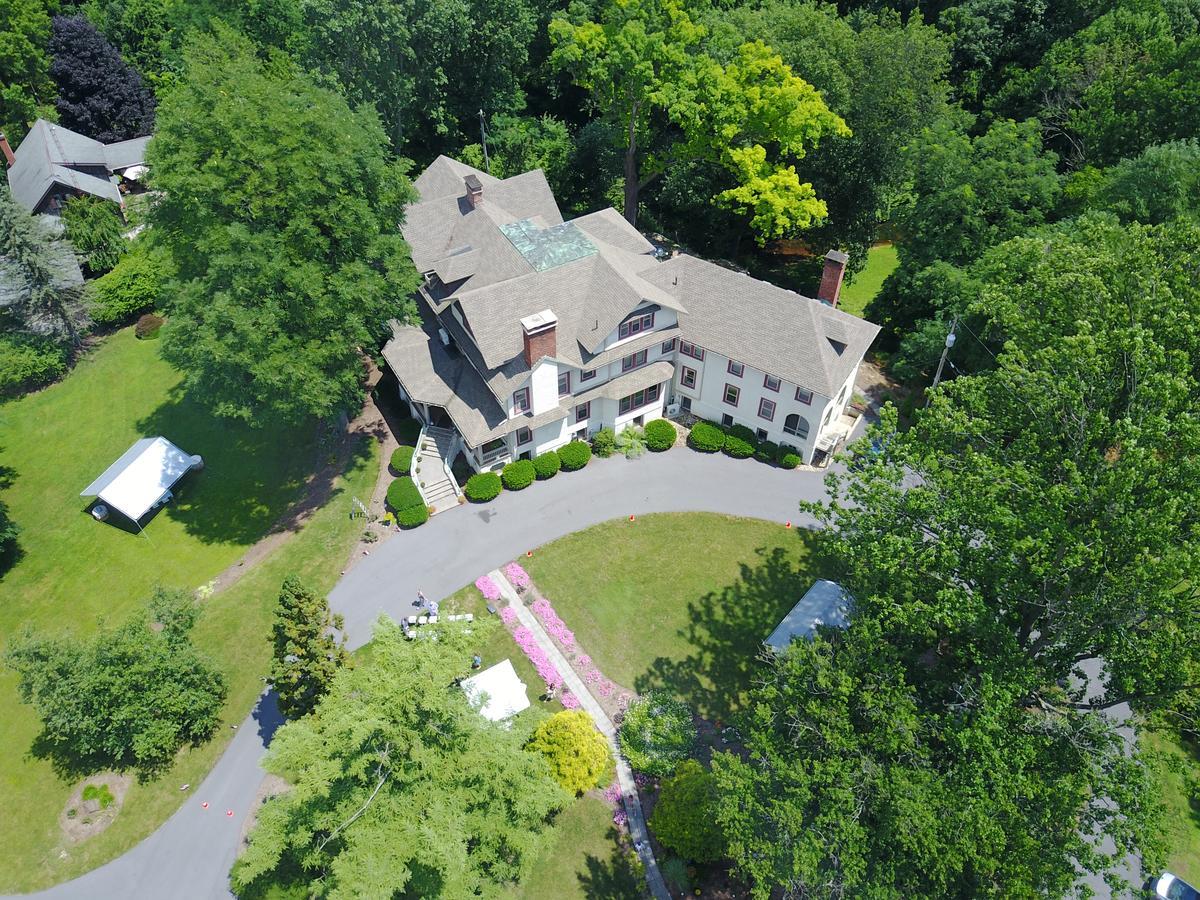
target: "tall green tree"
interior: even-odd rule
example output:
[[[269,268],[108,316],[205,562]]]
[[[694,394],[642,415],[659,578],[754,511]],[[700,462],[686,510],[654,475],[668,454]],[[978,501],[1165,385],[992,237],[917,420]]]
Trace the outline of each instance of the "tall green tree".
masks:
[[[116,205],[110,201],[90,196],[80,196],[69,199],[63,207],[61,216],[67,237],[92,275],[100,275],[112,269],[129,247],[129,242],[124,235],[124,226]]]
[[[499,178],[505,178],[538,168],[542,169],[555,196],[566,200],[569,168],[575,149],[570,131],[564,122],[548,115],[539,118],[502,115],[491,120],[487,127],[488,155],[486,161],[482,144],[468,144],[457,158],[482,170],[490,162],[490,173]]]
[[[162,344],[163,357],[183,371],[186,385],[221,415],[256,422],[269,417],[292,421],[356,411],[363,397],[363,351],[370,352],[385,335],[389,318],[405,319],[415,313],[409,295],[419,281],[398,230],[411,189],[403,163],[392,160],[377,116],[367,109],[352,110],[337,93],[318,87],[282,56],[264,62],[245,39],[221,27],[214,36],[198,36],[186,54],[183,80],[164,97],[149,155],[154,187],[164,193],[149,214],[155,239],[169,250],[178,272]]]
[[[189,593],[159,589],[143,612],[118,629],[105,629],[90,638],[37,635],[29,630],[11,642],[4,659],[18,675],[21,698],[36,708],[44,728],[39,740],[67,771],[92,771],[109,767],[133,767],[147,775],[170,763],[181,746],[206,740],[216,726],[226,693],[225,677],[191,644],[190,634],[200,610]]]
[[[473,710],[455,681],[468,673],[471,658],[490,623],[476,622],[469,630],[457,625],[438,625],[438,640],[406,641],[397,626],[382,618],[375,631],[370,659],[353,668],[340,670],[313,714],[283,726],[273,739],[264,767],[288,781],[291,789],[264,805],[246,851],[233,868],[232,879],[235,890],[268,883],[275,872],[301,871],[308,891],[319,897],[496,897],[504,885],[520,881],[541,851],[548,821],[570,798],[555,782],[543,756],[521,749],[529,733],[522,719],[509,728],[498,727]]]
[[[348,660],[344,636],[339,642],[332,632],[344,628],[342,617],[331,615],[326,598],[316,594],[294,576],[289,576],[282,585],[272,632],[273,658],[270,681],[277,694],[280,711],[290,719],[298,718],[312,711],[328,690],[336,673]]]
[[[0,6],[0,128],[14,148],[27,132],[28,127],[37,116],[51,107],[54,91],[49,75],[50,60],[47,50],[51,26],[50,15],[43,0],[8,0]]]
[[[550,24],[554,64],[569,72],[603,117],[620,130],[624,152],[625,217],[636,225],[640,192],[671,166],[700,159],[722,168],[731,184],[712,199],[747,216],[760,241],[794,232],[822,219],[827,211],[809,182],[802,182],[793,164],[823,137],[850,134],[844,122],[827,107],[819,94],[761,42],[743,43],[724,65],[705,50],[706,30],[681,0],[626,0],[604,4],[595,20],[579,15],[556,17]]]

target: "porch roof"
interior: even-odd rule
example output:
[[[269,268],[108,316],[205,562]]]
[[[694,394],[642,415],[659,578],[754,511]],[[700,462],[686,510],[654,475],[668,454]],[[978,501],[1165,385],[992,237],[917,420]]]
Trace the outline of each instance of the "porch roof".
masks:
[[[653,385],[673,378],[674,366],[670,361],[662,360],[649,365],[623,374],[600,385],[593,389],[565,399],[573,405],[577,405],[599,398],[604,398],[616,400]]]

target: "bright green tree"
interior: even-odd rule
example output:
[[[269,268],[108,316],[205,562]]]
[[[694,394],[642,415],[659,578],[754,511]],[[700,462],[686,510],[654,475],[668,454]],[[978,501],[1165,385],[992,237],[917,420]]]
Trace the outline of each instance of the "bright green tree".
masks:
[[[1149,147],[1135,158],[1122,160],[1104,173],[1092,191],[1087,204],[1089,208],[1111,211],[1126,223],[1134,221],[1146,224],[1161,224],[1181,218],[1200,216],[1200,141],[1189,139]]]
[[[65,227],[66,236],[91,273],[97,275],[107,272],[115,266],[130,244],[124,235],[124,227],[117,208],[112,202],[89,196],[70,198],[63,208],[61,217]]]
[[[18,675],[21,698],[36,708],[44,729],[39,739],[67,771],[93,771],[108,767],[134,767],[146,775],[170,763],[181,746],[205,740],[217,726],[227,689],[223,675],[191,644],[190,633],[200,610],[189,593],[159,589],[144,612],[117,629],[106,629],[89,638],[37,635],[28,631],[11,643],[4,659]]]
[[[519,882],[542,849],[549,820],[570,798],[555,782],[543,756],[521,749],[528,736],[519,719],[509,728],[499,728],[472,709],[455,681],[468,674],[471,656],[487,638],[488,623],[438,625],[437,640],[405,640],[398,627],[382,619],[375,629],[371,657],[355,668],[342,668],[312,714],[284,725],[274,737],[264,767],[289,782],[290,790],[264,805],[246,850],[231,872],[235,891],[270,883],[276,872],[301,872],[307,888],[316,897],[496,897],[503,886]]]
[[[525,749],[544,755],[556,780],[566,790],[577,795],[596,787],[613,771],[612,755],[605,740],[587,714],[581,710],[564,710],[548,718],[535,729]]]
[[[272,632],[273,660],[269,680],[277,694],[279,709],[290,720],[310,713],[328,690],[336,673],[348,660],[344,636],[338,641],[332,632],[343,630],[343,617],[331,615],[326,598],[313,592],[294,576],[289,576],[282,584]]]
[[[499,178],[506,178],[534,169],[542,169],[556,196],[565,199],[568,170],[574,148],[570,132],[564,122],[546,114],[539,118],[521,116],[501,115],[490,120],[487,130],[489,158],[485,160],[482,144],[468,144],[457,158],[482,170],[490,160],[490,173]]]
[[[823,136],[850,134],[844,122],[829,110],[813,87],[798,77],[765,44],[745,43],[725,66],[704,52],[705,31],[681,0],[616,0],[604,4],[595,20],[580,16],[557,16],[550,24],[554,64],[570,72],[575,82],[588,91],[595,108],[619,131],[624,149],[624,215],[636,225],[640,191],[670,167],[696,158],[720,166],[735,184],[712,199],[750,216],[760,240],[794,231],[823,218],[826,210],[809,183],[801,181],[792,164]]]
[[[264,63],[246,40],[220,27],[214,36],[198,36],[188,49],[182,81],[163,98],[149,155],[153,184],[162,194],[149,212],[154,239],[168,250],[177,269],[161,351],[167,360],[184,372],[186,386],[220,415],[255,422],[271,417],[291,421],[357,411],[363,397],[364,358],[385,335],[389,318],[413,315],[410,294],[418,280],[397,227],[411,191],[402,163],[392,160],[376,116],[368,109],[352,110],[338,94],[318,87],[282,57]]]
[[[712,862],[724,856],[725,847],[720,825],[716,819],[718,793],[716,781],[711,773],[695,760],[687,760],[680,764],[674,775],[664,780],[648,824],[663,845],[686,859],[698,862]]]
[[[0,7],[0,132],[4,133],[12,146],[16,147],[35,118],[52,106],[54,90],[49,75],[50,60],[46,49],[49,41],[51,22],[46,3],[41,0],[6,0]]]

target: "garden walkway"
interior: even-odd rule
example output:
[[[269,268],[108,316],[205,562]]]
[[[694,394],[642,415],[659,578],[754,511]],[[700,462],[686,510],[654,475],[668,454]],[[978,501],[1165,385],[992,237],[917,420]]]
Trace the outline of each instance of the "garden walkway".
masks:
[[[536,641],[562,676],[565,688],[579,699],[581,708],[591,717],[608,742],[616,763],[616,771],[627,816],[629,832],[644,868],[647,882],[652,894],[659,900],[672,900],[659,869],[649,837],[639,796],[631,769],[621,753],[614,724],[547,634],[535,615],[526,607],[505,575],[498,569],[489,573],[489,577],[497,584],[504,599],[515,612],[520,623],[531,631]]]

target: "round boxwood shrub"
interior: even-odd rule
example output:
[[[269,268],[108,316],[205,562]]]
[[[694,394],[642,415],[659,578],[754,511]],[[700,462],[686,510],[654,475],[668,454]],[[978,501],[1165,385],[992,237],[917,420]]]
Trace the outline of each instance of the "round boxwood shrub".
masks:
[[[388,488],[386,496],[387,506],[396,513],[399,521],[399,512],[418,506],[424,508],[425,504],[417,486],[411,477],[403,476],[394,480]]]
[[[534,464],[528,460],[519,460],[508,464],[503,468],[501,478],[506,489],[516,491],[521,490],[532,484],[536,477],[536,470]]]
[[[556,450],[560,460],[562,469],[566,471],[575,471],[584,467],[590,460],[592,453],[590,445],[583,441],[573,441]]]
[[[393,472],[397,475],[409,475],[411,472],[413,456],[415,452],[415,448],[410,446],[400,446],[393,452],[390,462],[390,466]]]
[[[430,515],[428,507],[423,504],[399,510],[396,514],[396,522],[402,528],[406,529],[418,527],[428,521]]]
[[[670,449],[674,444],[677,438],[677,433],[674,426],[665,419],[656,419],[648,423],[644,428],[646,446],[653,452],[660,452]]]
[[[726,435],[723,448],[724,452],[733,458],[742,459],[746,458],[754,454],[756,445],[732,434]]]
[[[607,743],[586,712],[577,709],[558,712],[541,723],[533,733],[525,749],[543,754],[549,764],[554,777],[562,787],[575,795],[579,795],[599,785],[611,777],[613,766],[612,756]]]
[[[679,764],[690,757],[697,735],[689,706],[660,691],[652,691],[630,703],[620,727],[619,744],[630,765],[636,770],[661,777],[673,773]]]
[[[537,480],[545,480],[551,478],[558,473],[561,463],[559,455],[553,451],[549,451],[538,456],[532,461],[535,469]]]
[[[691,429],[688,439],[689,446],[700,452],[710,453],[719,451],[724,447],[726,436],[720,428],[709,422],[702,421],[696,423]]]
[[[779,454],[779,448],[774,442],[768,441],[763,441],[756,449],[754,454],[756,459],[760,461],[769,463],[775,461]]]
[[[464,488],[465,496],[472,502],[488,502],[496,498],[502,490],[502,484],[500,476],[493,472],[485,472],[472,475],[468,480]]]
[[[784,454],[780,457],[779,464],[782,468],[789,469],[795,469],[801,464],[801,457],[797,454],[793,452],[789,452]]]

